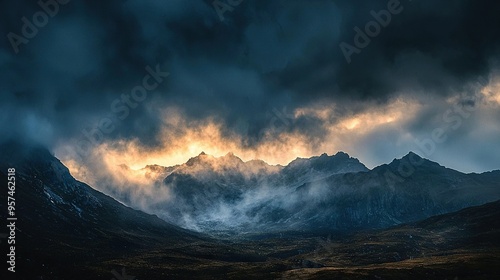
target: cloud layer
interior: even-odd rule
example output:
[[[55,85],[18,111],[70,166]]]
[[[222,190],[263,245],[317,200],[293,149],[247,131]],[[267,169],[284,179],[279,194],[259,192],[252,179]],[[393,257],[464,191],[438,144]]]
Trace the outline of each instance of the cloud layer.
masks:
[[[498,63],[500,38],[498,34],[500,3],[465,0],[443,3],[432,1],[287,1],[244,1],[224,13],[224,22],[220,19],[211,1],[117,1],[93,2],[77,0],[58,5],[58,10],[28,43],[19,45],[17,55],[8,37],[11,32],[23,37],[23,16],[32,23],[34,14],[45,10],[35,2],[19,1],[6,3],[0,26],[4,39],[0,44],[0,82],[2,138],[21,138],[43,143],[56,151],[59,157],[94,166],[106,163],[89,150],[106,149],[117,156],[113,163],[138,166],[155,162],[169,164],[181,163],[204,150],[215,155],[222,155],[231,151],[245,159],[262,158],[272,163],[285,164],[295,157],[345,150],[371,167],[414,150],[427,157],[463,171],[484,171],[499,168],[500,110]],[[355,46],[356,26],[363,30],[374,18],[372,14],[387,9],[389,4],[401,7],[401,13],[391,15],[391,21],[348,63],[339,45],[344,42]],[[146,66],[171,73],[140,102],[133,98],[128,104],[122,95],[132,96],[133,91],[149,73]],[[126,117],[115,111],[120,104],[129,108]]]

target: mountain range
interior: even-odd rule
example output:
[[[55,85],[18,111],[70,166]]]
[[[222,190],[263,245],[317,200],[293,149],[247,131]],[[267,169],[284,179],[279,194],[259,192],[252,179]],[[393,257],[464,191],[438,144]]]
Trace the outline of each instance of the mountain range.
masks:
[[[0,165],[0,181],[7,182],[7,168],[16,167],[17,256],[19,277],[29,279],[109,279],[123,268],[129,269],[131,275],[139,275],[145,279],[214,279],[224,274],[229,279],[255,278],[262,279],[320,279],[335,276],[358,275],[361,280],[369,269],[374,269],[387,280],[396,277],[402,268],[414,271],[415,278],[441,279],[445,271],[459,271],[462,259],[473,260],[473,276],[495,275],[498,262],[499,204],[500,195],[500,170],[478,174],[466,174],[446,168],[412,153],[371,170],[357,160],[344,153],[295,160],[286,166],[274,166],[258,160],[245,162],[231,153],[218,158],[202,153],[183,164],[171,167],[151,165],[139,171],[146,179],[171,193],[170,199],[153,204],[147,210],[149,214],[126,205],[86,184],[73,178],[68,169],[44,147],[12,143],[1,144]],[[0,208],[6,209],[6,191],[0,194]],[[434,264],[435,268],[419,268],[419,264]],[[3,210],[1,220],[7,219]],[[6,241],[1,246],[7,251]]]
[[[500,170],[478,174],[465,174],[442,166],[410,152],[406,156],[370,170],[358,160],[341,151],[332,156],[324,155],[308,158],[298,158],[285,166],[273,166],[259,160],[243,161],[232,153],[217,158],[203,153],[190,159],[184,164],[171,167],[147,166],[139,171],[150,184],[169,192],[169,198],[150,205],[143,209],[179,226],[200,232],[221,233],[243,233],[334,230],[343,232],[354,230],[383,228],[450,212],[500,199]],[[119,199],[127,200],[131,195],[124,192]],[[132,199],[126,203],[133,205]]]

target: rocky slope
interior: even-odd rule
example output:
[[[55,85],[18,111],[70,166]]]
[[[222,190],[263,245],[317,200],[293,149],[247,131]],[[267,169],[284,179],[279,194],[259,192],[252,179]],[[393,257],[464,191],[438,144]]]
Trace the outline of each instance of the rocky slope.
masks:
[[[15,212],[16,218],[18,267],[21,272],[29,272],[32,277],[36,275],[54,279],[52,274],[56,271],[69,271],[76,266],[82,266],[85,261],[96,261],[107,256],[125,255],[133,251],[149,249],[159,244],[172,245],[188,244],[200,240],[200,236],[173,225],[167,223],[156,216],[147,214],[128,207],[82,183],[74,179],[63,164],[43,148],[27,146],[11,143],[1,145],[0,166],[0,182],[7,182],[7,168],[16,168]],[[1,220],[6,220],[7,191],[0,193]]]
[[[352,230],[381,228],[425,218],[500,199],[500,170],[481,174],[465,174],[442,166],[411,153],[388,164],[369,170],[356,159],[342,152],[332,156],[324,155],[307,159],[296,159],[286,166],[271,166],[261,161],[244,162],[232,154],[216,158],[203,153],[174,168],[165,168],[165,177],[161,183],[176,198],[151,206],[151,212],[160,213],[162,218],[176,223],[181,226],[200,231],[211,232],[227,231],[240,233],[245,232],[311,231],[330,230],[348,231]]]

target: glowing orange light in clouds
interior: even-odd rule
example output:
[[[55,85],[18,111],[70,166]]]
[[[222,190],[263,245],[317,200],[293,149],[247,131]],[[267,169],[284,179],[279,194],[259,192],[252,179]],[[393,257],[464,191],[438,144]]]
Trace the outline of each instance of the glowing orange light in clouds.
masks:
[[[286,114],[292,126],[294,119],[309,117],[319,121],[325,134],[321,137],[308,137],[297,132],[275,130],[272,126],[273,120],[269,120],[271,127],[261,132],[262,140],[253,147],[244,146],[246,136],[237,134],[229,135],[220,122],[215,119],[206,119],[197,121],[187,120],[180,109],[168,108],[162,111],[163,128],[160,137],[162,145],[155,147],[148,147],[136,140],[108,141],[94,148],[90,156],[92,164],[87,166],[61,154],[55,153],[68,167],[74,176],[89,183],[100,173],[110,174],[120,180],[130,182],[144,183],[145,174],[140,169],[147,165],[157,164],[164,166],[172,166],[185,163],[189,158],[196,156],[203,151],[212,156],[219,157],[231,152],[243,160],[261,159],[268,163],[285,165],[297,157],[310,157],[324,153],[333,154],[340,150],[344,151],[363,160],[358,153],[359,149],[357,145],[377,131],[390,129],[399,131],[418,114],[426,104],[434,101],[406,98],[397,98],[384,105],[376,104],[360,112],[339,116],[334,104],[326,102],[295,109],[291,114]],[[500,107],[500,76],[496,76],[487,86],[481,89],[481,112],[492,114]],[[397,141],[413,141],[413,136],[405,131]],[[445,101],[451,105],[455,104],[460,96],[456,95]],[[123,169],[124,164],[132,169]]]
[[[101,166],[109,172],[133,181],[140,181],[144,179],[144,174],[139,174],[138,170],[147,165],[157,164],[164,166],[172,166],[184,163],[190,158],[203,152],[216,157],[232,152],[243,160],[261,159],[270,164],[278,164],[285,165],[297,157],[308,157],[324,153],[333,154],[340,150],[356,155],[354,141],[383,126],[394,125],[407,120],[417,111],[418,107],[415,103],[397,100],[384,107],[346,117],[340,121],[336,121],[332,116],[335,112],[333,106],[301,108],[294,111],[293,117],[311,116],[322,121],[327,135],[315,143],[311,143],[311,138],[296,132],[277,132],[272,129],[264,131],[262,141],[253,147],[245,147],[240,143],[244,143],[243,136],[236,134],[228,136],[224,134],[222,125],[215,120],[210,119],[196,122],[188,122],[179,111],[171,110],[164,114],[164,128],[160,136],[162,145],[154,148],[148,147],[136,140],[109,141],[97,146],[93,151],[91,157],[101,162]],[[76,177],[90,181],[84,167],[78,165],[78,162],[62,158]],[[130,167],[134,172],[123,170],[123,165]]]
[[[500,105],[500,77],[499,75],[496,79],[487,86],[482,89],[481,92],[483,96],[486,101],[493,105]]]
[[[244,148],[241,144],[243,140],[240,135],[224,136],[221,125],[212,120],[207,120],[197,123],[188,123],[178,114],[174,115],[170,112],[161,136],[163,147],[148,148],[137,141],[125,141],[109,142],[99,146],[97,150],[103,157],[108,166],[117,166],[124,163],[133,169],[139,169],[149,164],[156,164],[166,166],[171,166],[183,163],[202,152],[218,157],[232,152],[244,160],[261,159],[271,164],[280,164],[285,165],[297,157],[308,157],[325,152],[334,153],[341,147],[349,149],[349,142],[345,142],[350,136],[364,134],[380,126],[404,120],[406,115],[412,114],[415,110],[415,106],[411,106],[407,103],[398,100],[384,108],[376,111],[361,113],[345,119],[336,123],[328,123],[330,113],[324,107],[317,110],[299,109],[295,112],[295,116],[300,116],[307,113],[314,114],[316,118],[324,119],[325,125],[331,135],[325,137],[326,141],[319,143],[311,143],[309,138],[298,133],[281,133],[277,135],[272,135],[273,131],[266,131],[262,141],[256,146],[249,148]],[[174,131],[168,128],[174,125],[178,128]]]
[[[185,131],[185,134],[176,139],[170,136],[164,135],[164,146],[153,149],[149,149],[143,146],[137,141],[129,141],[131,142],[120,141],[101,145],[97,150],[103,155],[104,159],[108,166],[117,166],[124,163],[133,169],[139,169],[147,165],[154,164],[165,166],[171,166],[184,163],[191,157],[196,156],[202,152],[218,157],[231,152],[246,161],[254,159],[261,159],[271,164],[285,164],[299,156],[306,156],[310,153],[304,138],[299,135],[288,135],[284,134],[279,136],[280,141],[264,142],[253,149],[245,149],[240,147],[241,139],[236,136],[229,138],[221,136],[221,129],[215,124],[211,123],[206,126]]]

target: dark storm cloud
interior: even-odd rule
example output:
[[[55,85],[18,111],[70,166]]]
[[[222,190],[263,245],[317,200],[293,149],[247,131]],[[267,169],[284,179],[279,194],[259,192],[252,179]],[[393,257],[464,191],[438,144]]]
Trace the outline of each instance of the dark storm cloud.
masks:
[[[220,20],[210,1],[137,1],[74,1],[60,6],[59,12],[26,44],[21,44],[16,55],[7,37],[9,31],[21,35],[23,15],[31,20],[33,14],[42,9],[35,2],[11,1],[4,3],[0,27],[4,39],[0,45],[1,125],[4,131],[16,124],[10,136],[31,138],[50,144],[62,139],[82,137],[81,129],[95,127],[98,120],[111,114],[110,105],[124,93],[129,93],[147,73],[145,67],[159,65],[171,74],[166,81],[148,95],[148,99],[133,110],[127,120],[116,122],[117,129],[106,136],[111,139],[136,138],[149,145],[156,145],[162,121],[157,109],[172,106],[180,107],[187,118],[195,120],[211,117],[225,124],[226,134],[239,133],[246,137],[244,145],[252,146],[259,141],[263,130],[275,124],[276,111],[289,110],[325,101],[336,105],[338,116],[331,116],[333,121],[376,104],[383,104],[395,96],[406,93],[445,96],[455,93],[481,77],[487,78],[498,58],[500,18],[497,14],[500,4],[494,1],[481,2],[464,0],[447,3],[432,1],[401,1],[402,13],[392,16],[391,23],[358,54],[352,55],[352,62],[348,64],[339,46],[342,41],[352,45],[356,26],[362,28],[373,18],[369,11],[387,9],[388,0],[366,1],[244,1]],[[320,119],[309,117],[286,122],[281,119],[280,131],[298,132],[316,141],[326,134]],[[410,128],[418,131],[423,125]]]
[[[352,63],[348,64],[339,49],[338,42],[325,48],[318,48],[309,54],[307,59],[295,60],[293,64],[277,74],[282,85],[294,88],[300,93],[307,96],[315,94],[337,97],[353,96],[362,99],[384,99],[401,90],[424,90],[429,93],[446,95],[450,93],[450,87],[460,87],[480,76],[488,76],[492,59],[498,58],[499,42],[498,31],[496,27],[500,25],[500,20],[495,14],[500,7],[498,3],[491,1],[479,4],[472,1],[437,2],[427,1],[401,1],[402,12],[393,16],[389,25],[381,30],[380,35],[371,39],[371,43],[358,54],[352,55]],[[368,22],[373,20],[370,10],[377,12],[386,8],[387,1],[375,1],[355,2],[337,1],[343,15],[338,32],[340,41],[354,45],[355,27],[363,29]],[[317,87],[311,90],[310,85]]]

